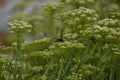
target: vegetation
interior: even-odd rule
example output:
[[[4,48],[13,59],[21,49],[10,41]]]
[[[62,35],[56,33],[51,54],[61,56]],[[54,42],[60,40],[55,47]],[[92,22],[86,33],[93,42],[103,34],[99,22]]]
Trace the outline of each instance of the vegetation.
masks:
[[[120,78],[120,41],[120,4],[119,0],[61,0],[57,2],[49,2],[45,4],[40,12],[36,12],[32,15],[22,14],[18,14],[12,18],[10,23],[8,23],[10,30],[16,37],[15,42],[10,47],[1,46],[1,50],[6,52],[12,50],[12,56],[0,54],[0,80],[119,80]],[[33,37],[33,41],[29,42],[24,42],[24,35],[29,35],[25,33],[29,33]]]

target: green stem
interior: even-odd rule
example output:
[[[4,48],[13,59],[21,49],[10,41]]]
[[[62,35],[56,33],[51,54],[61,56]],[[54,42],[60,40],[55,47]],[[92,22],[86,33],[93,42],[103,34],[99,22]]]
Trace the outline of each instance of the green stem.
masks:
[[[98,80],[101,75],[106,67],[106,65],[107,64],[103,65],[103,67],[99,73],[96,77],[96,79],[94,80]]]
[[[23,39],[22,41],[22,35],[18,33],[16,36],[17,38],[17,44],[18,45],[14,46],[14,58],[15,62],[14,75],[13,73],[14,77],[14,80],[17,80],[17,62],[19,57],[22,52],[21,46],[22,48],[22,43]]]
[[[63,64],[61,62],[60,70],[59,71],[57,80],[60,80],[60,78],[62,70],[62,66]]]
[[[93,48],[89,54],[85,54],[85,56],[81,59],[83,60],[83,64],[87,62],[94,53],[95,51],[99,46],[100,42],[97,42],[93,47]]]
[[[110,80],[114,80],[116,76],[115,77],[115,73],[116,69],[115,71],[116,67],[116,59],[114,55],[112,56],[114,56],[113,59],[113,66],[111,67],[110,76]]]

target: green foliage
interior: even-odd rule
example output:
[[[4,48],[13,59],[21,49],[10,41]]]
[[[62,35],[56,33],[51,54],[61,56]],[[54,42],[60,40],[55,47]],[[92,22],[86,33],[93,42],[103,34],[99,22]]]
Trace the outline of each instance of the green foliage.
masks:
[[[0,47],[4,50],[12,49],[13,55],[12,57],[8,56],[0,55],[0,80],[119,80],[120,78],[120,71],[119,73],[120,67],[120,26],[119,9],[118,11],[119,6],[116,0],[111,1],[111,0],[106,1],[102,0],[61,0],[58,2],[54,2],[56,3],[49,2],[43,6],[43,8],[40,13],[36,13],[32,15],[21,15],[21,17],[17,16],[13,18],[13,21],[14,22],[9,23],[10,29],[15,34],[17,39],[16,43],[9,47]],[[28,31],[39,33],[43,33],[44,35],[38,37],[41,37],[40,39],[29,42],[24,42],[23,36],[26,32],[30,32]],[[114,3],[118,7],[111,6],[111,11],[108,7],[108,4],[111,5]],[[35,36],[37,35],[38,36],[38,34],[34,34]],[[29,16],[28,18],[26,17]]]

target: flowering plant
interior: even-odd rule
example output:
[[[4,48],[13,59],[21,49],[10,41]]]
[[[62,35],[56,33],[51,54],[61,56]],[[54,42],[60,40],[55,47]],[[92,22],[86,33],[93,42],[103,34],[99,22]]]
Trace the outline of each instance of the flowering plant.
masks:
[[[14,21],[9,23],[10,30],[15,34],[17,39],[16,43],[11,46],[7,47],[0,47],[3,49],[7,51],[8,49],[12,49],[12,52],[14,57],[4,56],[5,55],[0,55],[0,80],[119,80],[120,78],[120,71],[119,73],[120,65],[120,29],[120,25],[119,10],[114,8],[113,6],[110,6],[112,10],[109,10],[108,5],[112,5],[113,3],[119,7],[119,2],[118,4],[116,0],[110,0],[106,1],[102,0],[61,0],[58,2],[54,2],[56,3],[49,2],[43,6],[42,12],[29,16],[29,17],[30,18],[26,19],[25,15],[20,17],[16,17],[17,20]],[[24,42],[23,35],[27,32],[31,32],[33,28],[34,27],[35,32],[45,34],[37,38],[37,41],[35,37],[34,37],[33,41],[29,42]],[[40,31],[36,30],[38,29],[42,29]],[[38,34],[35,35],[38,36]]]

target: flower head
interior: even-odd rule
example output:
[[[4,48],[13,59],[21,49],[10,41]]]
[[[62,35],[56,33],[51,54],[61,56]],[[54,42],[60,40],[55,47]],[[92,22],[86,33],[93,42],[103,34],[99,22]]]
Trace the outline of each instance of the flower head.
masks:
[[[31,32],[32,26],[28,23],[24,21],[19,21],[15,20],[12,22],[8,23],[9,26],[12,33],[18,33],[22,34],[26,32]]]

